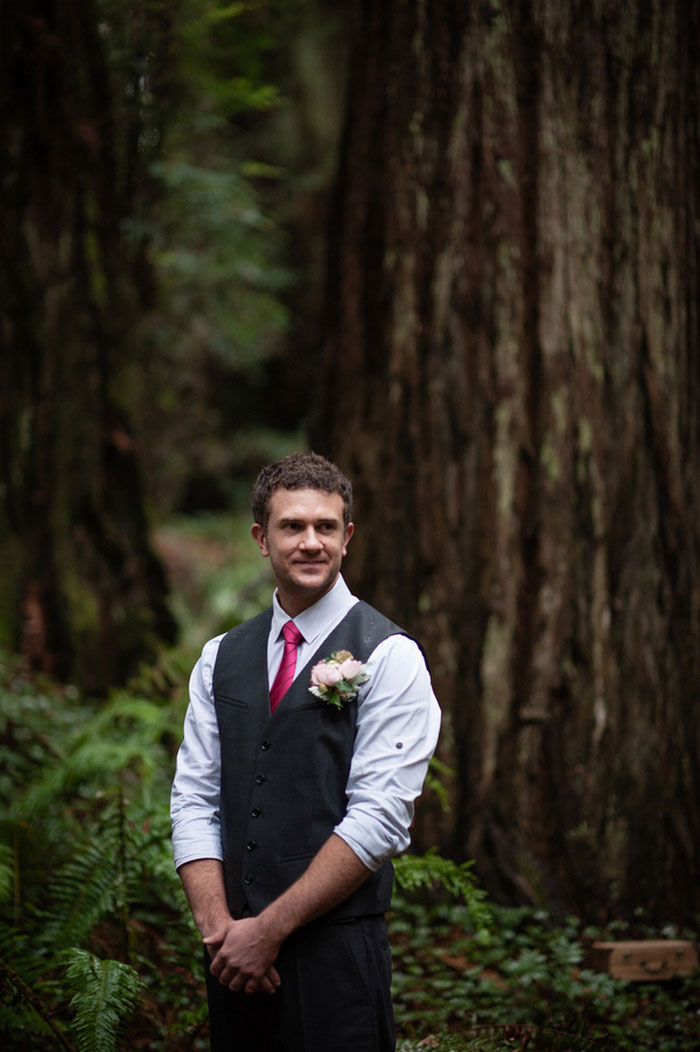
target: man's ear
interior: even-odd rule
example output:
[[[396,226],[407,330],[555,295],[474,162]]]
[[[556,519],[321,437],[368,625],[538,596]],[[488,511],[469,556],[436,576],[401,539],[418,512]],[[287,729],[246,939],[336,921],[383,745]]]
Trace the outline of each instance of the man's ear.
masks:
[[[354,523],[350,522],[345,529],[345,533],[343,545],[342,550],[342,555],[345,556],[347,555],[347,547],[354,532]]]
[[[253,538],[257,544],[263,556],[267,557],[269,554],[264,528],[260,524],[256,523],[251,528],[251,533]]]

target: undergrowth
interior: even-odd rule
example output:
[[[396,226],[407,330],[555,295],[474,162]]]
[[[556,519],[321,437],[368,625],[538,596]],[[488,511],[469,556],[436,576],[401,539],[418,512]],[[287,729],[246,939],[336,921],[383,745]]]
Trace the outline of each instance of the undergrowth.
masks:
[[[394,1000],[402,1031],[411,1041],[403,1046],[403,1052],[416,1048],[443,1049],[512,1048],[538,1050],[618,1049],[633,1052],[690,1052],[697,1049],[700,1014],[700,970],[683,979],[652,983],[635,983],[612,978],[587,966],[587,951],[595,938],[693,937],[669,927],[662,932],[645,930],[638,921],[633,925],[617,924],[613,933],[583,927],[574,916],[556,925],[547,913],[529,908],[508,908],[489,903],[491,922],[487,938],[475,930],[462,904],[444,899],[439,903],[396,897],[391,923],[394,970]]]
[[[183,688],[193,656],[175,652],[106,702],[89,701],[70,688],[30,676],[18,660],[0,656],[0,1047],[6,1052],[115,1052],[198,1052],[207,1048],[205,995],[200,975],[201,947],[170,857],[168,805],[169,790],[185,707]],[[477,885],[471,867],[431,854],[422,858],[404,857],[396,865],[398,891],[390,919],[394,962],[394,989],[400,1052],[526,1049],[542,1052],[606,1049],[690,1052],[696,1048],[700,1006],[700,974],[667,984],[627,984],[586,968],[585,946],[595,934],[625,937],[622,925],[613,934],[583,930],[575,917],[555,926],[546,914],[528,909],[508,909],[489,902]]]

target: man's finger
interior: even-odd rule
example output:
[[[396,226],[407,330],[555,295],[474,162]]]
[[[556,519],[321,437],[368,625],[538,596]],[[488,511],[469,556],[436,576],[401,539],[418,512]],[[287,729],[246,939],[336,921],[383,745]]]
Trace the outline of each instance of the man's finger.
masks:
[[[234,992],[237,992],[243,988],[246,992],[254,992],[258,984],[258,980],[254,979],[247,979],[239,970],[233,977],[227,985],[230,990]],[[250,991],[246,988],[252,984],[254,984]]]
[[[233,989],[232,983],[234,983],[238,977],[238,969],[227,965],[220,966],[217,976],[218,980],[222,985]],[[239,980],[239,987],[241,984]]]
[[[249,980],[244,989],[245,995],[250,995],[256,992],[262,992],[269,995],[275,993],[277,988],[270,980],[267,976],[263,976],[259,981],[253,980]]]

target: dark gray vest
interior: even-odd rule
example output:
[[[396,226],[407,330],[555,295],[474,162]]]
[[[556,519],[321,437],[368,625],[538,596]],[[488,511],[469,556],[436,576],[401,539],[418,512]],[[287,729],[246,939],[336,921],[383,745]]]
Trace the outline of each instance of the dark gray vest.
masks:
[[[364,602],[357,603],[323,642],[297,677],[271,717],[267,667],[267,643],[272,613],[271,608],[230,631],[221,642],[214,670],[213,687],[221,746],[221,790],[220,813],[227,898],[232,915],[257,914],[300,876],[346,812],[346,786],[352,758],[357,718],[357,701],[350,701],[340,710],[309,693],[311,666],[337,650],[348,649],[354,657],[365,662],[378,644],[390,635],[404,634],[399,627]],[[390,905],[393,880],[393,868],[388,862],[327,916],[329,920],[386,912]]]

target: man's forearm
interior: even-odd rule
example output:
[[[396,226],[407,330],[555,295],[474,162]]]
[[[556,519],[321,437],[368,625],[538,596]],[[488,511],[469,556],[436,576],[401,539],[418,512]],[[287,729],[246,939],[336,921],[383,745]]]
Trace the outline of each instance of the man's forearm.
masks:
[[[248,994],[260,989],[272,993],[279,983],[279,977],[273,965],[283,941],[294,931],[338,905],[364,883],[372,871],[363,864],[341,837],[332,834],[299,879],[257,916],[234,921],[227,908],[222,864],[209,858],[185,863],[178,869],[197,925],[212,956],[211,970],[221,983],[233,990],[244,989]]]
[[[188,862],[179,867],[178,871],[197,927],[204,938],[220,929],[222,925],[231,920],[226,898],[222,864],[219,860],[205,858]]]
[[[259,919],[266,929],[282,941],[298,928],[322,915],[345,900],[371,876],[372,871],[365,866],[341,837],[333,833],[320,850],[302,876],[260,914]]]

